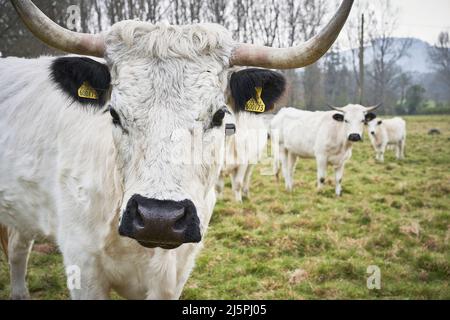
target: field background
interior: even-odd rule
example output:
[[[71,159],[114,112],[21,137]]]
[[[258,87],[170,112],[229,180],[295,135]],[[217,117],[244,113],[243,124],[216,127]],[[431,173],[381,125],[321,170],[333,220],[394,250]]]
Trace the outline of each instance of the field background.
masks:
[[[228,180],[224,199],[217,203],[205,242],[205,246],[199,257],[195,268],[185,288],[182,299],[376,299],[390,298],[411,299],[450,299],[450,116],[406,117],[408,133],[405,161],[394,161],[394,151],[387,151],[384,164],[375,163],[368,137],[354,147],[352,159],[346,165],[343,182],[343,196],[337,199],[334,194],[334,175],[330,169],[325,189],[317,193],[315,185],[316,177],[314,160],[300,160],[297,164],[294,193],[285,193],[283,182],[277,183],[273,176],[260,176],[258,167],[254,170],[250,200],[245,199],[243,204],[234,204]],[[32,299],[67,299],[69,295],[66,288],[61,257],[52,245],[41,241],[36,244],[30,258],[28,280]],[[369,265],[377,265],[381,270],[381,290],[368,290],[366,286],[366,270]],[[0,299],[7,299],[10,293],[8,270],[5,258],[0,256]],[[430,128],[439,128],[443,134],[436,136],[426,135]]]

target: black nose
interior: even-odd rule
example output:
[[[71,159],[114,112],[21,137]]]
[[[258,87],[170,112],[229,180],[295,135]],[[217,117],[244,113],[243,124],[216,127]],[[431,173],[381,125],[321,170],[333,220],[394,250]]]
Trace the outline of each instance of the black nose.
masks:
[[[369,132],[372,134],[370,135],[375,135],[375,132],[373,131]]]
[[[119,234],[136,240],[142,245],[149,248],[160,247],[166,249],[173,249],[185,243],[196,243],[201,241],[200,223],[195,206],[192,201],[188,200],[179,201],[151,199],[138,195],[134,195],[128,202],[119,227]]]
[[[358,134],[350,134],[348,138],[348,140],[355,142],[359,141],[361,140],[361,136]]]

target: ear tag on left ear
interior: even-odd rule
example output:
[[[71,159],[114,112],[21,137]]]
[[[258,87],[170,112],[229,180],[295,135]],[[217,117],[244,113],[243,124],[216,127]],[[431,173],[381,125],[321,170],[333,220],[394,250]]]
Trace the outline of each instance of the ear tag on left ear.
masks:
[[[262,113],[264,112],[266,107],[262,99],[261,100],[262,87],[257,87],[255,88],[256,92],[256,99],[254,98],[251,99],[246,102],[245,109],[246,111]]]
[[[98,96],[97,91],[89,84],[90,83],[86,81],[79,87],[78,92],[78,96],[82,98],[97,100],[98,100]]]

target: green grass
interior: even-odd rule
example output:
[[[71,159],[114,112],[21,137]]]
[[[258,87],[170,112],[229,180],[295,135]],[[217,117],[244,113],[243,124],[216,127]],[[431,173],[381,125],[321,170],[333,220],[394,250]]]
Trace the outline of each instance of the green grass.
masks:
[[[354,147],[352,159],[346,165],[343,183],[343,197],[334,197],[334,184],[331,167],[325,189],[317,193],[315,185],[316,171],[314,160],[301,160],[297,165],[294,192],[290,194],[284,191],[283,183],[277,183],[273,176],[260,176],[258,168],[254,172],[250,199],[239,205],[233,202],[229,182],[225,191],[225,198],[217,203],[208,231],[204,248],[197,260],[196,266],[183,292],[182,299],[384,299],[388,298],[413,299],[450,299],[450,116],[406,117],[408,130],[406,160],[399,162],[395,160],[393,151],[387,151],[384,164],[375,163],[368,139]],[[28,282],[33,299],[59,299],[68,297],[63,274],[60,255],[33,252],[30,259]],[[368,265],[377,265],[381,271],[381,290],[369,290],[366,286]],[[6,264],[3,257],[0,263],[0,298],[5,299],[9,294],[9,282]],[[428,129],[436,127],[442,131],[440,136],[427,136]],[[297,269],[304,270],[302,277],[292,281],[291,277]]]

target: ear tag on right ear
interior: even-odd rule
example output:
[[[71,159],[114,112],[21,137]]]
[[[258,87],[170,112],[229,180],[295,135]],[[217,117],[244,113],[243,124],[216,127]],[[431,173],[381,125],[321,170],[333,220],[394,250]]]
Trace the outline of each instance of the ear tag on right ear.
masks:
[[[256,99],[252,98],[246,102],[245,109],[246,111],[262,113],[265,111],[266,107],[263,100],[261,99],[262,87],[257,87],[255,88],[256,92]]]
[[[82,98],[90,99],[94,100],[98,100],[98,96],[97,91],[89,84],[90,83],[86,81],[79,87],[78,92],[78,96]]]

